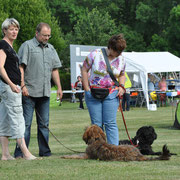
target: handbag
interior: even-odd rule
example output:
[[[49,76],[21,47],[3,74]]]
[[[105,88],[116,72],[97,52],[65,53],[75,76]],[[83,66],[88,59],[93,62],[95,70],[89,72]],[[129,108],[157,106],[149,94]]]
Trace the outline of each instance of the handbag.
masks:
[[[93,88],[92,86],[91,91],[91,95],[95,98],[100,100],[104,100],[109,94],[109,89],[107,88]]]
[[[95,98],[100,100],[104,100],[109,94],[109,89],[107,88],[93,88],[92,86],[91,91],[91,95]],[[114,82],[116,86],[120,87],[119,86],[119,83],[118,82],[114,76],[112,72],[112,70],[110,66],[109,61],[107,57],[107,55],[105,49],[105,48],[100,49],[102,50],[105,61],[107,66],[107,70],[110,75],[110,76]]]

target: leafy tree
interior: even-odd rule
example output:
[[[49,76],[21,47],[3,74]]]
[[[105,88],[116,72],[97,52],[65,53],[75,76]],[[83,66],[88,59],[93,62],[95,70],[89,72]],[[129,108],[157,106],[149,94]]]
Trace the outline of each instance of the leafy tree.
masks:
[[[146,42],[147,46],[150,45],[152,38],[153,35],[155,34],[159,35],[163,34],[163,31],[167,26],[169,15],[170,10],[176,5],[178,1],[160,0],[143,0],[139,2],[136,7],[136,21],[135,30],[143,35],[144,41]]]
[[[64,33],[66,34],[73,30],[74,25],[76,24],[78,20],[82,18],[84,16],[86,16],[86,9],[88,9],[88,11],[92,11],[96,7],[98,11],[103,14],[107,12],[108,12],[111,17],[115,20],[116,24],[122,23],[124,14],[123,15],[124,9],[124,5],[127,0],[126,1],[122,0],[112,0],[114,1],[108,0],[107,1],[101,0],[83,0],[79,1],[75,0],[46,0],[47,3],[51,11],[56,18],[58,18],[59,23],[61,26]]]
[[[80,5],[79,6],[80,1],[72,0],[46,0],[47,4],[49,7],[54,16],[57,18],[59,23],[63,30],[63,31],[65,34],[71,31],[72,31],[73,27],[79,19],[80,16],[84,16],[85,14],[85,8]]]
[[[167,37],[169,44],[168,42],[170,49],[170,51],[180,57],[180,5],[177,5],[179,6],[173,8],[170,13],[169,21],[167,22],[169,22],[169,26],[167,28]]]
[[[5,11],[3,6],[0,6],[0,24],[2,24],[2,23],[8,16],[8,15]],[[0,5],[1,3],[1,1],[3,0],[0,0]]]
[[[78,20],[76,25],[74,27],[73,31],[67,34],[66,34],[65,38],[68,45],[73,44],[90,45],[103,46],[107,46],[108,41],[110,37],[114,34],[116,34],[120,33],[120,32],[116,26],[114,21],[111,18],[108,13],[102,14],[96,9],[98,8],[94,8],[90,13],[87,8],[86,11],[86,16],[82,16],[81,19]],[[69,46],[67,46],[64,52],[64,55],[70,59],[69,51]],[[69,67],[69,61],[66,61],[66,67]]]
[[[36,26],[41,22],[44,22],[49,23],[52,29],[52,38],[50,41],[55,47],[60,56],[61,52],[65,45],[65,43],[62,37],[63,35],[61,32],[60,28],[55,18],[51,16],[51,14],[46,8],[45,1],[43,0],[20,0],[22,1],[17,0],[13,0],[13,4],[11,0],[5,0],[7,1],[0,0],[0,2],[2,11],[0,11],[0,17],[4,17],[0,19],[1,20],[0,24],[1,23],[7,18],[13,17],[19,21],[20,25],[20,31],[18,37],[18,38],[15,42],[14,46],[16,50],[18,49],[21,44],[25,41],[30,39],[34,37],[35,33]]]
[[[175,52],[177,55],[177,47],[179,47],[178,41],[173,40],[173,39],[169,33],[173,31],[169,29],[170,24],[168,20],[170,16],[170,12],[173,7],[177,7],[178,4],[180,4],[180,0],[133,0],[105,0],[83,0],[79,1],[73,0],[46,0],[47,4],[50,8],[51,11],[58,19],[59,24],[62,28],[62,30],[65,34],[65,39],[67,40],[67,44],[74,43],[89,44],[88,42],[95,44],[93,39],[97,39],[100,37],[98,33],[91,32],[83,26],[80,28],[78,30],[78,26],[80,26],[80,21],[85,20],[87,15],[87,11],[90,12],[95,8],[100,14],[104,14],[108,13],[110,19],[114,21],[115,26],[123,29],[119,29],[123,32],[128,43],[127,50],[130,51],[147,51],[152,50],[157,51],[171,49],[171,52]],[[89,36],[85,37],[80,35],[81,33]],[[167,32],[170,38],[167,38],[166,34]],[[82,27],[83,27],[85,33],[83,33]],[[172,46],[171,42],[175,44]]]
[[[121,25],[117,28],[124,34],[125,40],[126,38],[127,46],[126,51],[130,51],[128,52],[134,51],[138,51],[136,52],[142,51],[146,51],[145,47],[145,43],[143,39],[143,36],[139,33],[135,32],[137,31],[132,30],[132,28],[126,25]]]
[[[166,38],[162,36],[160,36],[156,34],[155,33],[152,37],[152,40],[150,46],[148,47],[148,51],[155,51],[153,52],[160,51],[167,51],[169,50],[168,46],[168,42]]]
[[[89,12],[86,9],[86,16],[82,17],[77,23],[74,27],[74,32],[72,32],[72,41],[76,43],[76,44],[91,45],[107,45],[107,42],[111,35],[118,33],[117,28],[114,22],[111,18],[108,13],[102,14],[96,8]]]

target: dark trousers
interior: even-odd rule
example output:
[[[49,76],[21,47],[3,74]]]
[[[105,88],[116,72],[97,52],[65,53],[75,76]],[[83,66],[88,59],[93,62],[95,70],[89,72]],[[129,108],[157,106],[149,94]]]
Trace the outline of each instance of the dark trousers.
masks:
[[[123,97],[122,104],[123,111],[127,110],[128,112],[130,109],[130,94],[128,93],[124,93]]]
[[[78,98],[80,103],[79,106],[79,108],[84,109],[83,102],[83,93],[77,93]]]
[[[51,154],[51,150],[50,150],[48,142],[49,142],[49,131],[45,126],[49,127],[49,105],[50,101],[49,97],[42,97],[38,98],[28,97],[23,96],[23,113],[25,120],[25,134],[24,136],[27,147],[29,146],[31,133],[31,126],[33,117],[33,113],[35,109],[36,111],[37,131],[37,136],[39,148],[39,156],[50,156]],[[22,153],[19,147],[18,148],[16,144],[16,147],[14,155],[15,157],[22,156]]]

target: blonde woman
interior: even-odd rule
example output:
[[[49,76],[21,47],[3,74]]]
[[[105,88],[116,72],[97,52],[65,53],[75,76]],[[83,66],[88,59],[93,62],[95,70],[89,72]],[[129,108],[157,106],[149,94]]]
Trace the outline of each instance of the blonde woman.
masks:
[[[17,20],[13,18],[7,18],[2,24],[2,28],[3,38],[0,42],[0,100],[1,98],[0,105],[0,142],[2,146],[2,155],[1,160],[14,160],[15,158],[11,156],[9,151],[8,144],[8,138],[16,139],[16,140],[23,153],[23,158],[27,160],[33,160],[37,158],[31,154],[27,148],[24,138],[25,127],[25,123],[23,115],[22,106],[21,81],[21,75],[19,67],[19,60],[17,55],[13,47],[13,43],[17,36],[20,28],[19,24]]]

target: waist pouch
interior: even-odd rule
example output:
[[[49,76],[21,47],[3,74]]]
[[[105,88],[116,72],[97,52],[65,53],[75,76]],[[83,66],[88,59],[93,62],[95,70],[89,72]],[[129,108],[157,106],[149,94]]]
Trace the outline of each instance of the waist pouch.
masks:
[[[91,88],[91,95],[95,98],[100,100],[104,100],[109,94],[109,89],[107,88]]]

